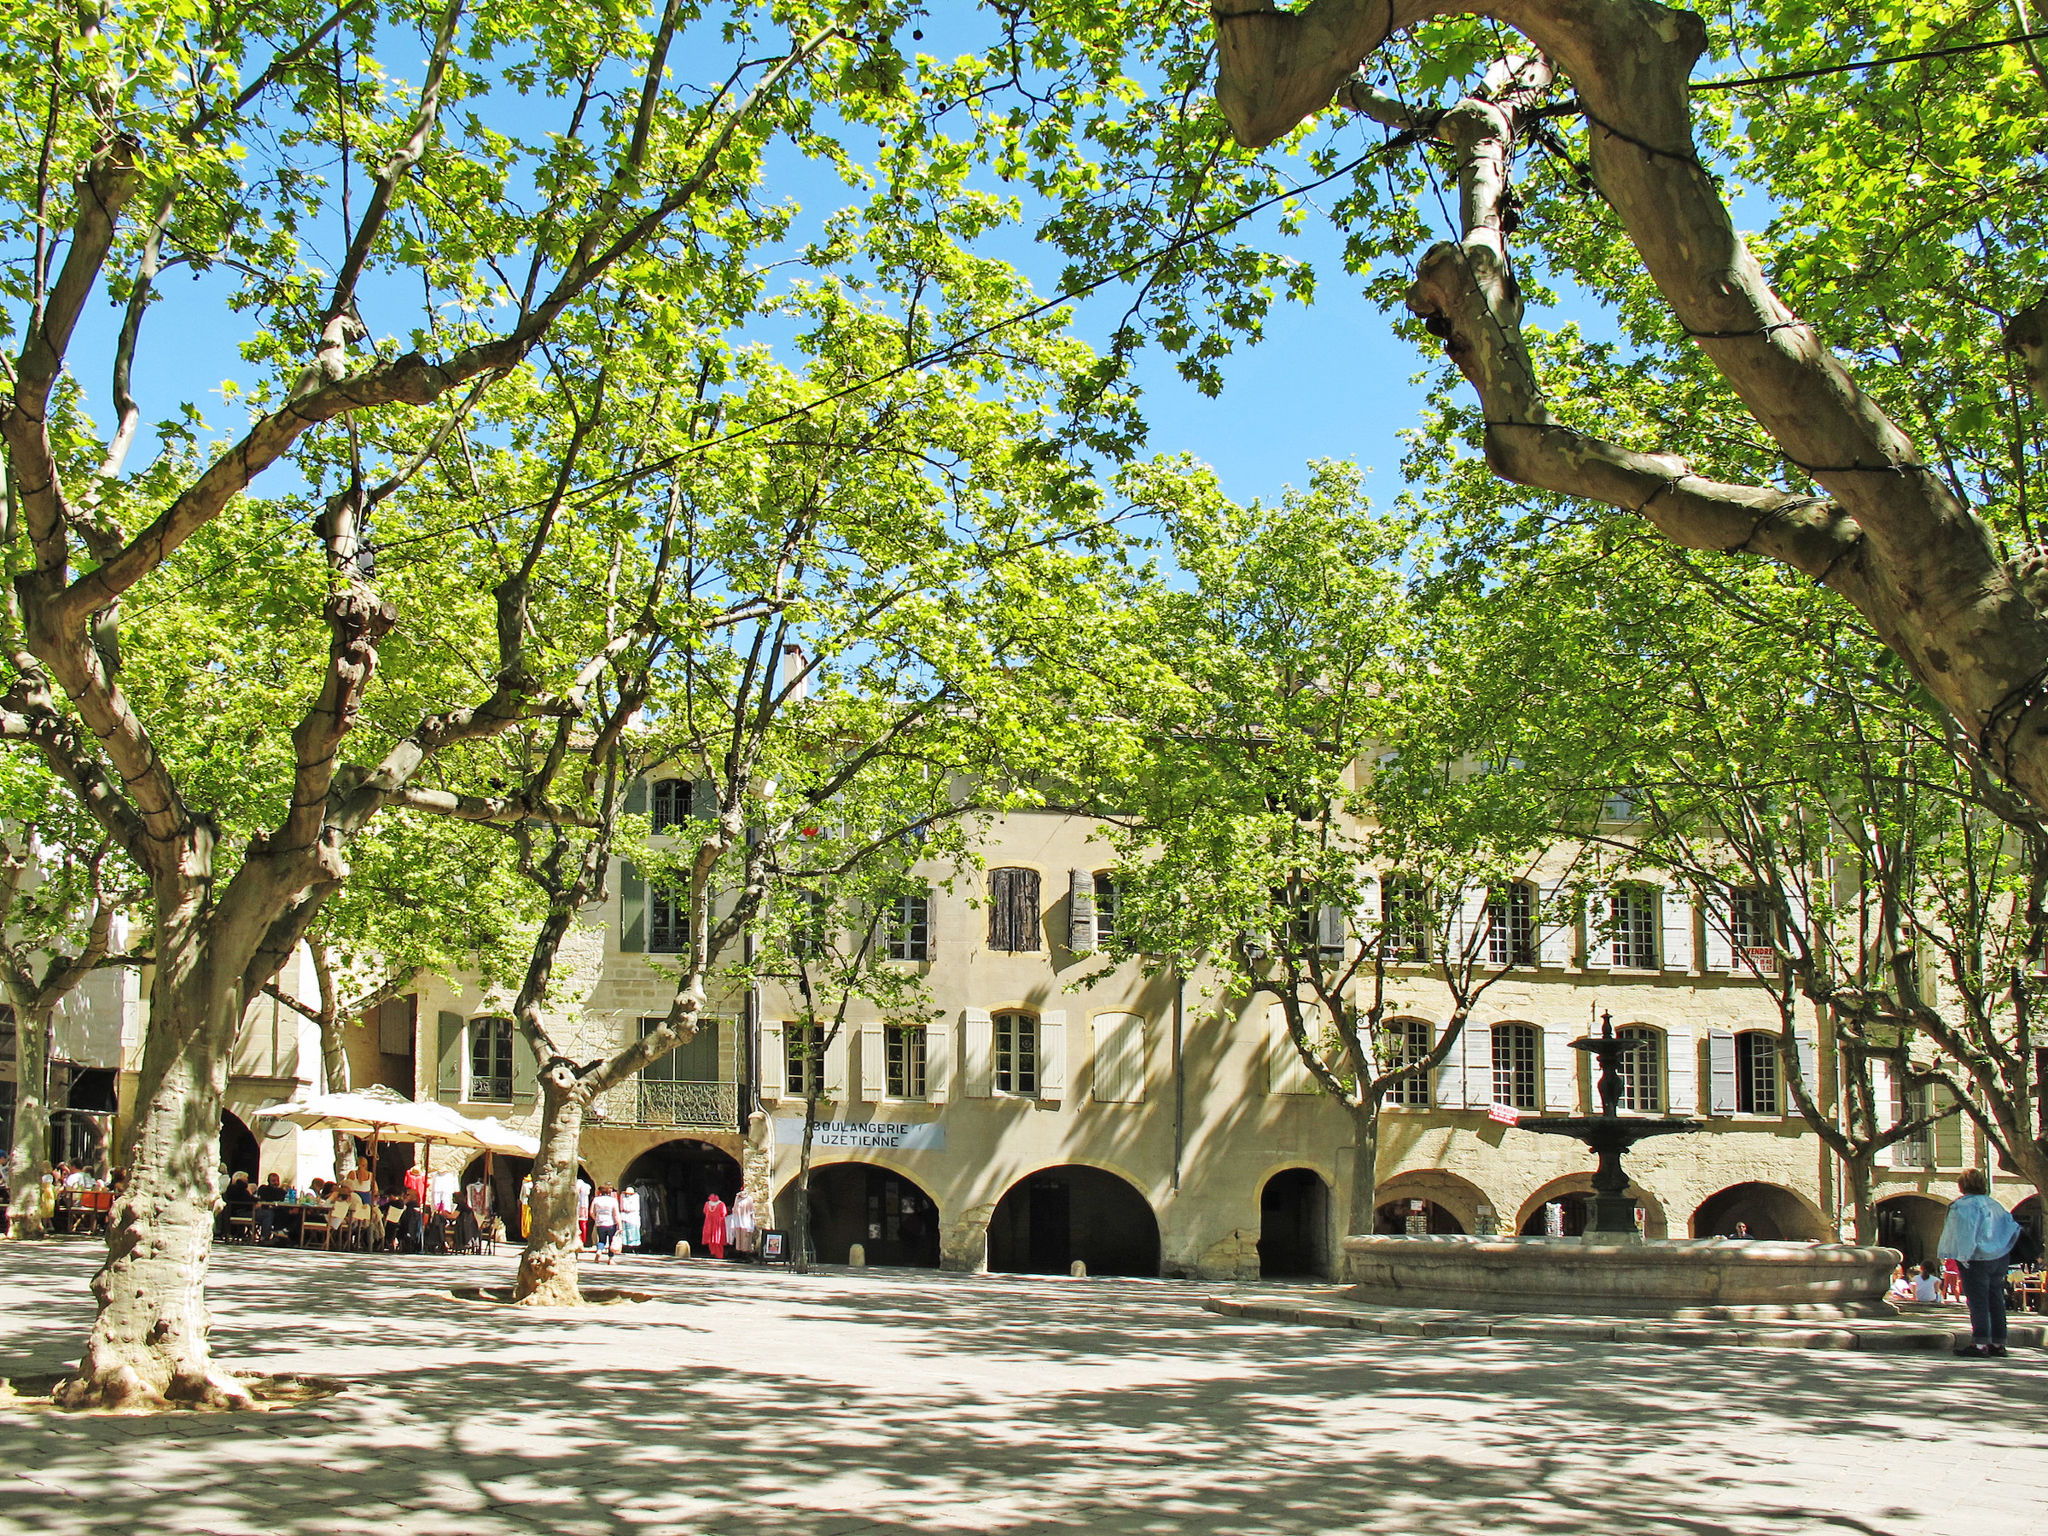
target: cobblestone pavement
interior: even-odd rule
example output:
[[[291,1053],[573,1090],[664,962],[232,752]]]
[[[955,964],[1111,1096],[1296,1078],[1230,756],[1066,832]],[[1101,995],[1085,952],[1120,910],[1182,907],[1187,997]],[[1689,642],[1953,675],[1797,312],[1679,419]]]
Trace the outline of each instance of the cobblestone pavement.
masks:
[[[220,1253],[213,1282],[216,1351],[236,1368],[339,1375],[352,1389],[315,1409],[256,1415],[92,1418],[0,1413],[0,1532],[521,1536],[747,1532],[775,1536],[966,1532],[1274,1536],[1363,1531],[1404,1536],[1957,1532],[1995,1536],[2037,1529],[2048,1484],[2048,1356],[2029,1349],[2005,1361],[1490,1339],[1409,1339],[1230,1320],[1200,1310],[1204,1287],[1155,1282],[1018,1280],[839,1270],[806,1276],[649,1259],[621,1266],[617,1281],[656,1293],[645,1305],[531,1316],[454,1299],[453,1287],[506,1282],[511,1262],[238,1250]],[[73,1359],[86,1322],[93,1248],[82,1241],[0,1252],[0,1375],[54,1371]]]

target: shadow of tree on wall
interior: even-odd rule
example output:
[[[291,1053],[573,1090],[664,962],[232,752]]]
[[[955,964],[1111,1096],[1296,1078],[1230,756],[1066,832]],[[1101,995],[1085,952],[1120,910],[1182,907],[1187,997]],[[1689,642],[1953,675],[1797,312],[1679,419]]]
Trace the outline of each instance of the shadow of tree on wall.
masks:
[[[2048,1374],[2039,1361],[1981,1364],[1917,1358],[1472,1340],[1450,1345],[1230,1322],[1198,1311],[1201,1287],[1154,1282],[1024,1282],[912,1272],[796,1276],[701,1263],[628,1266],[621,1278],[662,1298],[641,1307],[538,1316],[454,1301],[450,1287],[493,1280],[508,1262],[253,1252],[222,1254],[215,1287],[218,1354],[243,1369],[300,1369],[352,1379],[352,1392],[317,1409],[259,1416],[74,1419],[45,1414],[1,1418],[0,1529],[76,1531],[583,1533],[739,1532],[810,1536],[968,1529],[1045,1533],[1477,1533],[1649,1532],[1741,1536],[1764,1532],[2019,1528],[1971,1519],[1972,1470],[1998,1466],[2015,1501],[2048,1485],[2039,1423]],[[71,1245],[0,1255],[0,1371],[56,1370],[83,1336],[92,1249]]]

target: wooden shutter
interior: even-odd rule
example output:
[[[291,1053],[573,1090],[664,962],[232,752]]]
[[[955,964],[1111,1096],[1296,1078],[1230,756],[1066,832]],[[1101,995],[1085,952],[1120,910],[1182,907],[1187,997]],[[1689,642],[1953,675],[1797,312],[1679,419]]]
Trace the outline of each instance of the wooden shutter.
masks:
[[[1698,1042],[1694,1037],[1674,1031],[1663,1036],[1662,1051],[1665,1064],[1667,1099],[1667,1113],[1684,1117],[1698,1112]]]
[[[1488,1108],[1495,1102],[1493,1071],[1493,1042],[1491,1026],[1468,1022],[1462,1036],[1462,1056],[1466,1106],[1470,1108]]]
[[[1458,892],[1450,932],[1450,958],[1454,964],[1471,963],[1482,967],[1490,964],[1489,955],[1488,890],[1483,887],[1470,887]],[[1503,887],[1502,896],[1505,904],[1508,888]]]
[[[1810,1031],[1796,1031],[1795,1036],[1795,1050],[1797,1067],[1808,1093],[1817,1100],[1819,1096],[1818,1048],[1815,1035]],[[1789,1117],[1799,1114],[1796,1101],[1788,1085],[1783,1094],[1782,1113]]]
[[[622,953],[641,953],[646,949],[646,887],[644,879],[636,867],[628,860],[621,865],[619,946]]]
[[[831,1038],[823,1053],[823,1097],[837,1103],[845,1103],[847,1099],[849,1030],[842,1026],[832,1032]]]
[[[1057,1102],[1064,1099],[1066,1088],[1067,1031],[1068,1015],[1062,1010],[1041,1012],[1039,1025],[1038,1097],[1042,1100]]]
[[[1021,952],[1038,952],[1040,947],[1041,907],[1041,883],[1039,871],[1020,868],[1014,871],[1011,884],[1012,900],[1012,914],[1010,928],[1014,949]]]
[[[1342,907],[1336,904],[1321,904],[1317,911],[1317,941],[1319,950],[1326,955],[1343,955],[1346,945],[1346,923]]]
[[[1613,942],[1610,931],[1612,920],[1612,892],[1608,887],[1595,886],[1586,893],[1584,919],[1585,948],[1583,965],[1587,969],[1610,969],[1612,964]]]
[[[1709,889],[1703,904],[1703,969],[1710,972],[1730,972],[1736,969],[1732,938],[1732,899],[1728,888],[1717,885]]]
[[[457,1101],[461,1098],[464,1045],[465,1041],[465,1020],[461,1014],[443,1010],[438,1017],[437,1097],[444,1101]]]
[[[1068,927],[1068,948],[1076,954],[1092,952],[1097,946],[1093,874],[1088,871],[1076,869],[1070,871]]]
[[[1005,952],[1014,948],[1010,935],[1010,919],[1014,904],[1011,889],[1014,870],[1004,867],[990,870],[988,874],[988,949]]]
[[[1538,955],[1540,966],[1560,968],[1570,965],[1574,928],[1574,922],[1567,905],[1568,895],[1562,883],[1547,883],[1541,887],[1538,910],[1535,916],[1539,935]]]
[[[1574,1032],[1568,1028],[1552,1025],[1540,1029],[1541,1072],[1544,1090],[1543,1100],[1546,1112],[1554,1114],[1572,1114],[1577,1106],[1577,1069],[1583,1053],[1571,1048],[1569,1042]]]
[[[760,1080],[758,1095],[765,1101],[779,1100],[785,1095],[787,1088],[787,1071],[786,1048],[783,1023],[776,1021],[763,1021],[760,1026],[760,1041],[758,1067]]]
[[[512,1100],[514,1104],[532,1104],[537,1092],[537,1058],[535,1048],[525,1029],[516,1020],[511,1023],[512,1042]]]
[[[1276,1095],[1296,1095],[1314,1093],[1317,1086],[1315,1078],[1298,1051],[1288,1030],[1284,1006],[1276,1001],[1267,1008],[1268,1062],[1268,1093]]]
[[[1141,1102],[1145,1095],[1146,1065],[1145,1061],[1146,1033],[1143,1017],[1127,1013],[1098,1014],[1091,1023],[1094,1049],[1092,1097],[1098,1102],[1115,1103]]]
[[[708,777],[691,780],[690,789],[689,813],[692,818],[702,821],[715,821],[719,813],[719,807],[716,784]]]
[[[926,1101],[934,1103],[946,1102],[951,1098],[952,1054],[952,1038],[950,1024],[941,1021],[928,1024],[925,1032],[926,1068]]]
[[[1662,970],[1676,972],[1690,972],[1694,966],[1694,911],[1690,892],[1682,888],[1666,887],[1660,893],[1661,926],[1660,949]]]
[[[1730,1031],[1709,1029],[1707,1037],[1708,1079],[1707,1112],[1711,1117],[1729,1117],[1736,1113],[1736,1051],[1734,1034]]]
[[[962,1093],[967,1098],[989,1098],[992,1093],[993,1049],[993,1026],[991,1014],[985,1010],[970,1008],[963,1011],[962,1044]]]
[[[868,1102],[879,1102],[887,1096],[886,1043],[883,1024],[877,1022],[860,1024],[858,1032],[860,1098]]]
[[[1871,1058],[1868,1062],[1872,1091],[1873,1133],[1881,1135],[1895,1127],[1901,1118],[1898,1091],[1890,1061]],[[1895,1143],[1876,1151],[1873,1161],[1877,1167],[1896,1167],[1895,1158],[1898,1148]]]
[[[1959,1112],[1937,1122],[1931,1129],[1934,1167],[1952,1169],[1962,1167],[1965,1161],[1963,1123],[1963,1115]],[[1929,1090],[1930,1106],[1936,1113],[1955,1105],[1956,1099],[1946,1088],[1936,1085]]]
[[[1467,1103],[1467,1089],[1464,1059],[1465,1040],[1462,1034],[1442,1064],[1436,1070],[1434,1088],[1434,1102],[1439,1108],[1456,1109],[1465,1107]],[[1469,1035],[1474,1027],[1468,1021],[1463,1034]]]
[[[627,815],[644,816],[648,813],[648,786],[646,780],[636,777],[629,782],[626,791],[624,809]]]

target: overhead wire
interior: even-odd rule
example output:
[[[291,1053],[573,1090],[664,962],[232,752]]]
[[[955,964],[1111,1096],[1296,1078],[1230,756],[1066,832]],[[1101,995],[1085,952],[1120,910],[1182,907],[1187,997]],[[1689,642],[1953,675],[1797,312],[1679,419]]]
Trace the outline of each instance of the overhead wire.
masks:
[[[1689,82],[1688,89],[1692,92],[1734,90],[1799,81],[1884,67],[1889,65],[1965,55],[2027,45],[2048,38],[2048,29],[2040,29],[1987,41],[1928,49],[1858,61],[1764,75],[1718,78]]]

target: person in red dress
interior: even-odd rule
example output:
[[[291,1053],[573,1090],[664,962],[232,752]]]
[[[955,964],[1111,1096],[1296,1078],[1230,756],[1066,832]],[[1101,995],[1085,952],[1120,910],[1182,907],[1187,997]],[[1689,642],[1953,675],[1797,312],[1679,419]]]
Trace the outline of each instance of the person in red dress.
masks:
[[[702,1240],[706,1249],[714,1258],[723,1259],[727,1236],[726,1231],[727,1206],[714,1191],[705,1201]]]

